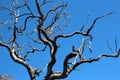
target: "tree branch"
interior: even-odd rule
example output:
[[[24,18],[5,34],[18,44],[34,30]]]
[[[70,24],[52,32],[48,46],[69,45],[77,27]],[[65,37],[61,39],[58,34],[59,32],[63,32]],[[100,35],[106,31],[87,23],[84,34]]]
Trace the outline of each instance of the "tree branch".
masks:
[[[50,13],[55,12],[59,9],[67,6],[67,4],[63,4],[59,6],[57,6],[57,7],[50,10],[49,10],[45,16],[44,20],[46,20]]]
[[[73,65],[68,71],[68,75],[70,73],[78,66],[85,63],[91,63],[99,60],[103,57],[108,57],[115,58],[120,56],[120,48],[119,51],[115,54],[102,54],[100,55],[96,58],[94,58],[86,60],[82,60]]]
[[[80,31],[77,31],[67,35],[61,34],[54,37],[55,42],[58,38],[66,38],[74,36],[78,34],[85,36],[93,37],[90,35],[91,30],[93,29],[95,24],[97,21],[98,20],[106,16],[113,14],[113,12],[111,12],[109,13],[104,15],[96,18],[93,22],[89,29],[88,28],[87,32],[82,32],[80,28]],[[83,28],[83,27],[82,26],[82,28]]]
[[[30,76],[30,79],[32,80],[36,80],[35,77],[35,70],[26,62],[20,58],[15,54],[17,54],[14,49],[12,49],[6,44],[0,42],[0,46],[5,47],[7,49],[8,49],[9,52],[11,57],[13,60],[14,61],[19,64],[24,65],[22,66],[26,67],[27,70]]]
[[[111,13],[108,13],[102,16],[96,18],[93,22],[89,29],[87,30],[86,35],[89,35],[91,31],[94,27],[94,26],[97,21],[98,20],[109,15],[113,14],[113,12],[109,12]]]

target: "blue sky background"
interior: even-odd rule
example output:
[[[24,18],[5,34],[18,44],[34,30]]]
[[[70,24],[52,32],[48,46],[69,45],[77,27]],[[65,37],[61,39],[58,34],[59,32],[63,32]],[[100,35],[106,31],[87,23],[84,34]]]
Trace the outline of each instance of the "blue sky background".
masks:
[[[69,33],[79,29],[84,23],[85,25],[89,18],[90,23],[89,21],[88,28],[90,24],[96,17],[97,17],[105,14],[110,12],[114,12],[115,13],[111,15],[101,19],[96,23],[95,27],[92,32],[93,36],[94,36],[92,50],[93,48],[93,53],[91,54],[85,54],[85,56],[89,55],[90,56],[96,56],[100,54],[101,53],[111,53],[111,52],[107,47],[107,41],[108,39],[110,44],[113,48],[114,51],[114,40],[116,35],[117,35],[118,45],[119,45],[118,48],[120,48],[120,5],[120,0],[64,0],[62,1],[68,2],[68,6],[67,10],[69,14],[69,26],[71,27],[65,28],[66,33]],[[63,80],[119,80],[120,78],[119,73],[120,75],[120,58],[115,58],[117,59],[111,58],[102,58],[99,62],[95,62],[91,64],[83,64],[76,68],[80,70],[78,71],[74,71],[65,79]],[[22,66],[13,62],[9,55],[8,51],[4,48],[0,47],[0,74],[8,74],[14,77],[15,80],[29,80],[29,77],[25,68]],[[61,64],[57,64],[60,63],[62,63],[63,58],[65,54],[71,50],[71,45],[75,44],[78,48],[80,40],[81,37],[76,36],[68,39],[61,39],[57,42],[59,43],[62,43],[64,45],[61,45],[61,49],[59,50],[57,55],[59,59],[57,63],[56,67],[54,70],[61,70]],[[36,64],[33,59],[33,61],[31,64],[36,67],[37,66],[39,65],[40,68],[44,66],[45,65],[44,62],[45,62],[49,59],[47,57],[46,61],[42,61],[40,64]],[[10,6],[10,1],[12,0],[0,0],[0,5],[5,4],[9,6]],[[1,16],[1,15],[5,15],[2,10],[0,10],[0,21],[5,20],[7,16]],[[40,60],[44,59],[44,55],[42,53],[41,57],[37,56],[36,56],[35,60]],[[7,36],[7,33],[1,36]],[[43,77],[43,75],[40,76]],[[32,7],[32,2],[31,5]]]

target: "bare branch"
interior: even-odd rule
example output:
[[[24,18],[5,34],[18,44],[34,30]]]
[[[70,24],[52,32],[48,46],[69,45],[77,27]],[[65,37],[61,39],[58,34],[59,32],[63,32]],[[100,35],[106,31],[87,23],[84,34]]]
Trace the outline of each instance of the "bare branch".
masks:
[[[54,38],[55,42],[58,38],[68,38],[74,36],[78,34],[85,36],[86,34],[86,33],[79,31],[77,31],[70,34],[66,35],[63,35],[65,34],[55,36]]]
[[[59,18],[59,14],[61,13],[57,13],[54,18],[53,21],[54,22],[50,22],[52,23],[47,27],[44,29],[47,30],[52,27]]]
[[[48,11],[44,19],[45,20],[46,20],[50,13],[55,12],[59,9],[62,8],[66,7],[67,5],[68,4],[63,4],[59,6],[57,6],[57,7],[52,9]]]
[[[50,0],[52,1],[48,1],[44,0],[44,2],[39,6],[41,7],[47,4],[47,3],[51,3],[55,1]]]
[[[24,24],[24,28],[22,29],[20,29],[16,30],[20,33],[23,33],[25,30],[27,26],[27,23],[28,19],[32,18],[36,18],[33,16],[29,16],[25,18]]]
[[[96,18],[93,22],[89,29],[87,30],[86,35],[90,35],[89,34],[94,27],[94,26],[97,21],[98,20],[109,15],[113,14],[113,12],[111,12],[109,13],[104,15]]]
[[[34,15],[34,14],[28,4],[25,2],[25,5],[32,15],[33,17]]]
[[[17,17],[20,17],[30,15],[32,14],[30,13],[24,13],[26,14],[22,14]]]
[[[12,0],[12,9],[4,7],[1,7],[1,8],[6,10],[12,14],[11,16],[14,18],[13,20],[12,26],[12,27],[7,26],[8,21],[6,22],[0,22],[0,29],[4,25],[11,30],[10,34],[13,36],[8,39],[8,43],[5,43],[4,39],[0,35],[0,46],[5,47],[9,52],[10,56],[14,62],[20,64],[26,68],[29,74],[31,80],[36,80],[36,75],[40,76],[39,75],[40,73],[45,71],[47,68],[47,71],[44,77],[44,80],[54,80],[66,78],[68,75],[80,65],[86,63],[91,63],[99,60],[104,57],[109,57],[114,58],[119,57],[120,53],[120,48],[118,52],[118,44],[116,36],[114,41],[115,45],[115,49],[116,53],[110,54],[102,54],[96,57],[90,58],[85,58],[85,56],[83,55],[88,49],[86,51],[86,44],[89,49],[88,53],[92,52],[91,46],[92,48],[92,43],[93,35],[91,35],[91,32],[95,26],[96,22],[100,19],[112,14],[114,14],[111,12],[106,14],[102,16],[100,16],[94,19],[92,23],[86,31],[84,31],[86,27],[87,25],[88,27],[88,19],[86,25],[84,25],[77,31],[73,32],[69,34],[64,34],[63,28],[64,26],[60,24],[60,26],[58,21],[59,21],[65,18],[62,18],[67,15],[65,11],[65,7],[67,6],[67,3],[63,3],[54,7],[51,8],[51,5],[50,7],[51,9],[43,11],[42,10],[46,8],[47,9],[45,5],[54,1],[45,0],[39,1],[41,0],[35,0],[35,4],[31,4],[36,6],[35,7],[36,10],[32,10],[31,6],[27,3],[30,0],[24,0],[24,3],[20,3],[19,5],[17,0]],[[74,44],[72,44],[72,51],[65,55],[64,56],[62,67],[63,65],[63,70],[61,71],[54,71],[54,65],[55,65],[57,60],[56,55],[59,48],[57,40],[61,38],[69,38],[75,36],[77,35],[79,35],[83,37],[81,42],[79,46],[74,46]],[[34,53],[46,51],[46,50],[50,50],[47,53],[47,55],[50,55],[50,60],[44,68],[45,69],[41,70],[38,68],[34,68],[25,60],[31,60],[29,59],[35,57],[31,57],[28,59],[27,59],[30,54],[30,53]],[[35,19],[37,23],[38,22],[37,26],[34,24],[28,28],[32,27],[30,30],[33,28],[35,29],[31,31],[27,31],[28,26],[26,25],[30,24],[28,22],[29,19]],[[26,50],[24,49],[23,48],[22,43],[30,43],[30,45],[25,46]],[[24,9],[22,10],[27,9],[27,12],[20,14],[20,10]],[[112,47],[110,46],[108,40],[107,42],[108,47],[112,52]],[[20,42],[21,38],[25,40],[25,42]],[[38,15],[36,15],[34,11],[38,11],[37,12]],[[22,22],[23,26],[24,27],[19,26]],[[58,34],[56,33],[57,31],[62,34]],[[36,47],[32,47],[35,45],[36,45]],[[20,57],[19,54],[22,54]],[[48,19],[49,17],[50,19],[50,20]],[[46,22],[49,21],[48,23]],[[24,31],[24,35],[23,33]],[[22,32],[22,36],[21,34]],[[26,36],[27,34],[27,38]],[[41,48],[42,46],[42,50]]]
[[[24,55],[24,60],[26,60],[26,58],[29,54],[30,53],[38,52],[45,51],[45,50],[47,46],[46,46],[42,49],[40,50],[36,48],[35,48],[32,46],[30,46],[32,49],[26,52],[25,57]]]
[[[73,65],[73,66],[69,69],[68,74],[72,72],[70,71],[72,71],[78,66],[84,63],[91,63],[99,60],[103,57],[110,57],[114,58],[119,57],[120,53],[120,49],[116,54],[102,54],[97,57],[98,58],[94,58],[87,60],[82,60]]]
[[[118,47],[117,36],[115,36],[115,51],[119,50],[118,49]]]
[[[28,71],[31,79],[31,80],[35,80],[35,72],[33,68],[32,70],[32,68],[28,63],[21,59],[15,54],[17,54],[14,49],[10,49],[10,47],[6,44],[0,42],[0,46],[7,48],[9,52],[11,57],[13,60],[14,61],[17,63],[18,63],[24,66],[24,68],[25,66]]]
[[[107,44],[109,49],[110,49],[111,52],[113,52],[112,48],[109,44],[109,41],[107,39]]]
[[[41,17],[41,21],[45,20],[44,19],[44,16],[41,10],[39,5],[38,0],[35,0],[36,4],[37,10]]]
[[[58,35],[54,37],[55,42],[58,38],[66,38],[71,37],[78,34],[85,36],[88,36],[93,37],[89,34],[90,32],[93,28],[95,24],[97,21],[98,20],[104,17],[112,14],[112,12],[107,14],[106,14],[102,16],[96,18],[93,22],[91,26],[87,31],[86,33],[81,31],[81,28],[80,31],[73,32],[72,34],[65,35],[61,34],[63,35]],[[83,27],[84,27],[84,26],[83,25]]]
[[[43,43],[38,40],[31,37],[27,34],[27,37],[35,43],[40,44],[41,44]]]
[[[43,29],[41,29],[41,31],[47,40],[53,43],[53,40],[49,38],[49,37]]]
[[[7,10],[11,13],[9,14],[13,14],[14,11],[12,9],[5,7],[0,7],[1,8],[5,10]]]

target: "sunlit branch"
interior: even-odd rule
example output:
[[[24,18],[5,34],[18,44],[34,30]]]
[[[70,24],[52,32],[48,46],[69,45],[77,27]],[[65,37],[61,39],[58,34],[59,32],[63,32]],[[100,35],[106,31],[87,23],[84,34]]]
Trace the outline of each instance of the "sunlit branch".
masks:
[[[42,38],[41,30],[38,30],[38,37],[40,41],[41,41],[46,45],[50,47],[50,50],[52,50],[52,46],[50,42],[45,39]]]
[[[20,64],[24,66],[25,68],[26,66],[26,70],[27,69],[30,76],[31,80],[35,80],[35,70],[26,62],[22,59],[17,56],[16,54],[17,54],[14,49],[10,49],[10,47],[6,44],[0,42],[0,46],[7,48],[9,52],[11,57],[15,62]]]
[[[47,40],[53,43],[53,40],[49,38],[49,37],[44,30],[41,29],[41,31]]]
[[[82,60],[73,65],[69,70],[68,73],[70,73],[78,66],[85,63],[91,63],[99,60],[103,57],[109,57],[114,58],[119,57],[120,53],[120,49],[116,54],[102,54],[97,57],[98,58],[94,58],[86,60]]]

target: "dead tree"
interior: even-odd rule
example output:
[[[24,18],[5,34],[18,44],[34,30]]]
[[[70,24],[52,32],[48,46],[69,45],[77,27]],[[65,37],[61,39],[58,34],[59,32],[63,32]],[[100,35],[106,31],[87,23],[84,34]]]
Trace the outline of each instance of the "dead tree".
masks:
[[[92,45],[92,41],[94,38],[91,33],[91,32],[95,26],[96,22],[102,18],[103,18],[112,14],[113,13],[108,13],[104,15],[98,17],[94,19],[92,24],[90,25],[88,29],[83,26],[77,31],[74,32],[70,34],[64,34],[64,30],[63,27],[65,26],[59,24],[60,20],[66,19],[66,17],[68,14],[66,12],[67,3],[60,2],[62,3],[59,4],[54,6],[50,6],[56,1],[48,0],[34,0],[32,1],[34,4],[34,10],[29,3],[30,1],[28,0],[24,0],[24,2],[20,2],[16,0],[11,0],[12,4],[11,8],[10,8],[3,6],[0,8],[7,11],[5,12],[9,12],[11,18],[6,22],[0,22],[1,25],[0,28],[1,29],[5,28],[6,30],[4,31],[9,31],[9,37],[5,38],[3,37],[5,36],[0,36],[0,45],[8,50],[11,57],[13,61],[24,66],[27,70],[29,74],[30,78],[30,80],[36,80],[36,75],[38,75],[38,76],[44,72],[46,70],[48,71],[44,77],[44,80],[48,80],[63,79],[65,78],[74,70],[80,65],[86,63],[91,63],[97,61],[98,61],[103,57],[113,57],[115,58],[119,56],[120,55],[120,51],[116,46],[116,52],[112,54],[101,54],[97,57],[90,58],[86,59],[83,55],[85,52],[85,48],[86,44],[89,44],[89,51],[92,52],[91,45]],[[56,63],[57,60],[56,55],[58,53],[58,49],[61,48],[59,44],[56,42],[60,39],[62,39],[69,38],[74,36],[76,35],[83,36],[81,44],[79,48],[76,48],[73,43],[73,46],[71,46],[71,52],[67,53],[66,53],[62,66],[63,66],[63,70],[61,71],[54,71],[53,68]],[[30,60],[28,56],[32,53],[35,55],[47,51],[47,54],[50,55],[50,59],[44,68],[42,69],[32,67],[29,63]],[[0,32],[1,35],[3,33],[1,32]],[[117,43],[114,44],[117,46]],[[25,41],[26,44],[24,44]]]

